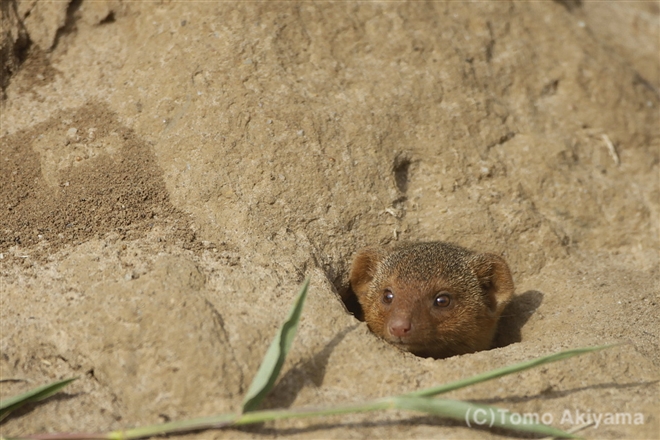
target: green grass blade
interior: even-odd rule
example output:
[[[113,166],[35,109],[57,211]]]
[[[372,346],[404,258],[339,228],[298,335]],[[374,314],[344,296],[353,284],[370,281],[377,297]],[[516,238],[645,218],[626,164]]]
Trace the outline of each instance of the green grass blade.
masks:
[[[243,412],[254,411],[274,385],[290,349],[298,326],[309,285],[309,278],[303,284],[291,310],[287,318],[281,326],[276,336],[269,347],[257,373],[250,386],[243,402]]]
[[[403,396],[394,398],[397,409],[422,412],[463,422],[472,428],[482,427],[487,428],[498,427],[516,431],[528,432],[541,435],[564,438],[576,438],[572,434],[534,420],[532,414],[525,416],[492,406],[477,404],[469,402],[445,399],[439,399],[423,397],[411,397]]]
[[[234,425],[239,426],[278,420],[295,418],[299,419],[304,418],[346,414],[352,413],[378,411],[395,408],[391,398],[385,398],[362,403],[348,404],[330,407],[311,407],[280,410],[275,410],[255,411],[242,414],[235,422]]]
[[[607,345],[574,349],[569,350],[504,367],[446,384],[417,391],[404,395],[410,397],[429,397],[444,393],[508,375],[549,363],[567,359],[576,356],[613,347],[614,345]]]
[[[39,401],[47,398],[59,391],[77,378],[70,378],[42,386],[36,388],[25,393],[0,401],[0,420],[3,420],[12,411],[26,404],[26,403]]]
[[[432,398],[428,396],[455,389],[548,363],[607,348],[612,346],[600,346],[566,351],[495,370],[464,380],[407,394],[364,402],[321,408],[305,408],[281,410],[251,411],[240,414],[227,414],[142,427],[124,431],[116,431],[106,434],[97,434],[86,438],[83,433],[65,434],[43,434],[27,437],[35,439],[48,440],[91,438],[100,438],[114,440],[129,440],[160,435],[251,424],[283,419],[313,417],[382,410],[396,409],[422,412],[465,422],[470,427],[497,427],[555,437],[574,438],[572,434],[532,420],[521,419],[519,414],[511,413],[507,410],[469,402]],[[306,281],[287,320],[282,327],[274,342],[286,347],[285,353],[290,347],[308,287],[308,281]],[[271,384],[261,385],[254,396],[262,396],[269,391],[282,365],[266,370],[272,373],[266,378]]]

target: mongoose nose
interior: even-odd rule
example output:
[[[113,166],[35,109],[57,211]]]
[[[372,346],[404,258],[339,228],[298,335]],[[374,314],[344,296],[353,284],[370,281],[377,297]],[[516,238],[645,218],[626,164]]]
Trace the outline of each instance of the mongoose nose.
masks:
[[[410,318],[400,317],[395,317],[390,320],[389,325],[389,330],[391,335],[395,337],[402,337],[407,336],[410,332],[412,328],[412,324]]]

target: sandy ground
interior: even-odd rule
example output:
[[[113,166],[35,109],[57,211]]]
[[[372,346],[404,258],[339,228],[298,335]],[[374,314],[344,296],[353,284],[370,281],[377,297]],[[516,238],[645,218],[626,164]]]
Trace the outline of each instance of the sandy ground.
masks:
[[[285,3],[26,1],[2,1],[2,84],[0,151],[0,398],[55,380],[79,375],[80,379],[55,398],[17,412],[0,426],[2,436],[65,431],[104,431],[237,410],[269,342],[304,278],[311,275],[312,287],[296,340],[281,379],[264,406],[274,408],[351,402],[419,389],[564,349],[607,343],[625,345],[452,393],[450,397],[485,402],[520,413],[550,414],[554,426],[570,430],[581,423],[580,415],[630,414],[635,422],[599,423],[580,432],[591,438],[657,438],[660,432],[659,181],[660,138],[659,11],[657,3],[524,2]],[[381,341],[347,311],[339,298],[347,289],[347,269],[359,247],[398,241],[445,240],[506,257],[516,281],[516,298],[504,317],[495,350],[438,360],[417,358]],[[505,434],[414,414],[386,412],[272,423],[248,429],[198,433],[185,438],[494,438]]]

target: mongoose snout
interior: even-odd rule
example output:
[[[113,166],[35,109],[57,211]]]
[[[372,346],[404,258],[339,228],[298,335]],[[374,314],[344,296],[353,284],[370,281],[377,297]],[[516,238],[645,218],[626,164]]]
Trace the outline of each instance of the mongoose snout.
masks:
[[[365,320],[372,331],[387,341],[419,356],[442,358],[491,348],[501,313],[513,296],[514,286],[509,268],[505,261],[497,255],[477,253],[453,244],[441,242],[401,244],[391,249],[367,248],[360,251],[355,258],[351,269],[350,284],[363,310]]]

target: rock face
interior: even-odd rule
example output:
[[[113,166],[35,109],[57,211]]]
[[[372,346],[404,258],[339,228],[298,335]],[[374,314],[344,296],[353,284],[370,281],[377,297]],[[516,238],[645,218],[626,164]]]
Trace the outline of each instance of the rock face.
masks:
[[[264,406],[272,408],[356,401],[410,391],[567,348],[623,341],[626,345],[452,394],[454,398],[487,400],[512,411],[551,414],[554,426],[571,429],[580,412],[644,414],[644,424],[600,424],[582,433],[599,438],[651,438],[657,434],[660,360],[658,286],[660,245],[658,7],[629,5],[598,9],[583,2],[399,3],[186,3],[2,1],[2,86],[0,148],[0,357],[1,399],[58,378],[81,376],[62,396],[12,416],[0,429],[3,436],[56,431],[104,431],[237,410],[272,336],[306,275],[313,277],[310,297],[283,376]],[[504,256],[513,270],[517,297],[506,312],[495,350],[438,360],[417,358],[377,339],[342,304],[351,259],[360,246],[438,239]],[[491,437],[490,433],[401,412],[271,423],[252,431],[215,431],[214,437],[344,438],[351,432],[369,438]],[[624,20],[606,19],[624,11]]]

